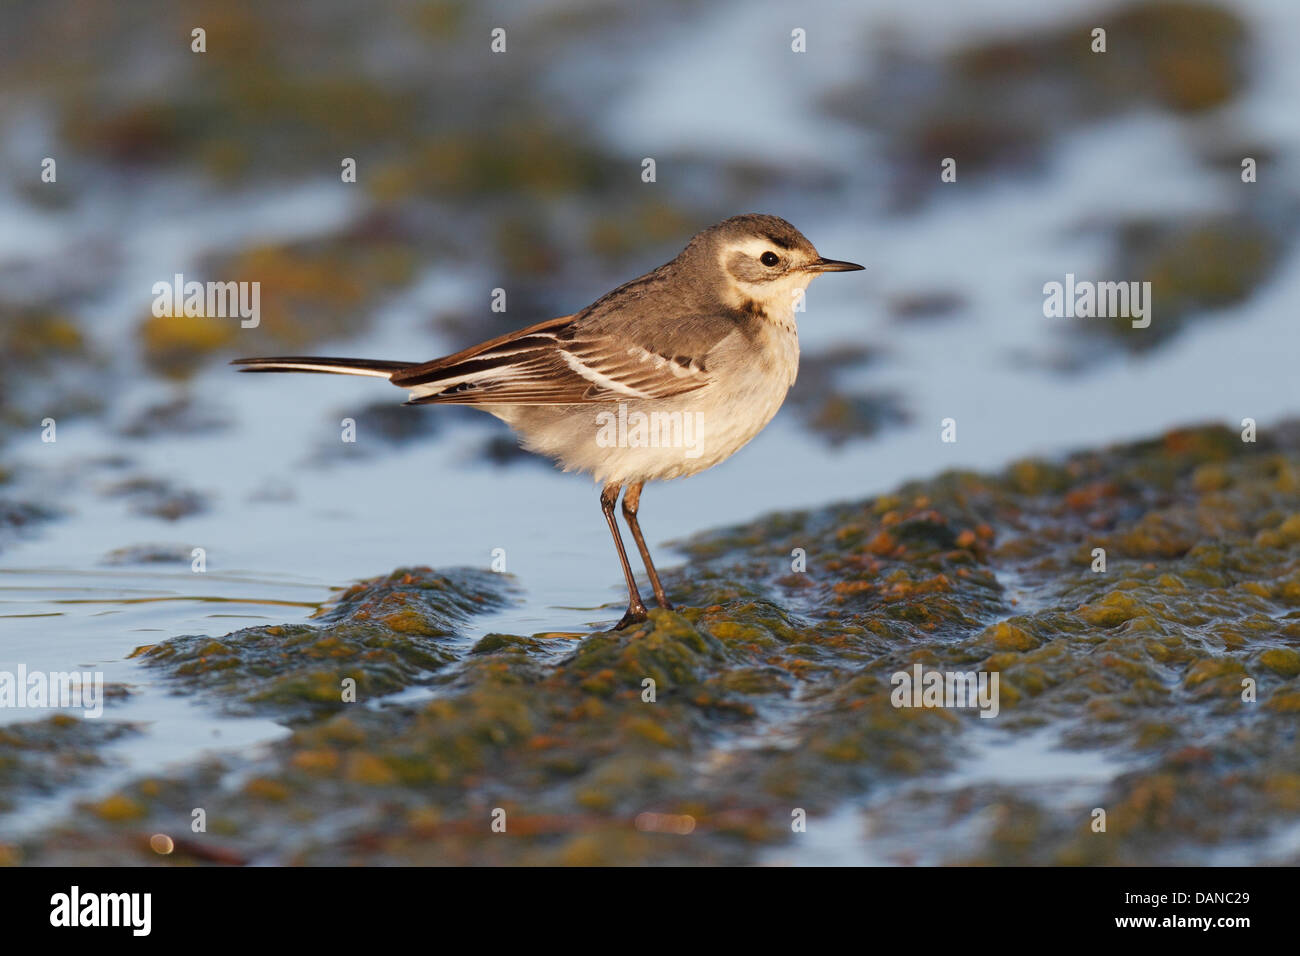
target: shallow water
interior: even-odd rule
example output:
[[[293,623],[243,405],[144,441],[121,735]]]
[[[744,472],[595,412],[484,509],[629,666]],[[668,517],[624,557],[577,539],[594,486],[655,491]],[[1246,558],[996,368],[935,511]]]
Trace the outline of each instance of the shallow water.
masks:
[[[909,865],[939,865],[961,862],[968,848],[984,842],[989,819],[962,820],[955,826],[934,816],[951,805],[937,797],[952,798],[959,790],[983,788],[1014,788],[1020,796],[1050,803],[1061,812],[1084,815],[1102,797],[1106,785],[1126,768],[1125,761],[1103,753],[1063,749],[1054,728],[1008,737],[992,729],[962,737],[967,752],[952,770],[932,780],[886,785],[866,803],[847,803],[824,818],[812,820],[796,842],[764,852],[762,862],[767,865],[870,866]],[[1241,865],[1244,860],[1224,860],[1224,865]]]

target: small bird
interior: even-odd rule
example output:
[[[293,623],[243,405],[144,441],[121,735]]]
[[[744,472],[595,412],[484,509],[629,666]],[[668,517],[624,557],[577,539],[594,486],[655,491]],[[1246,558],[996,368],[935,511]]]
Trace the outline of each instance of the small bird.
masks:
[[[235,359],[245,372],[319,372],[381,377],[410,392],[409,405],[454,404],[475,406],[499,418],[517,432],[525,449],[554,459],[564,470],[590,473],[601,486],[600,505],[614,541],[629,592],[629,606],[615,630],[645,621],[648,616],[627,557],[614,509],[624,486],[621,510],[642,559],[658,606],[672,608],[652,560],[637,518],[644,483],[693,475],[725,460],[750,441],[774,416],[796,378],[799,352],[795,312],[809,283],[820,273],[862,270],[861,265],[821,257],[811,242],[785,220],[771,215],[748,214],[730,218],[697,233],[675,259],[618,287],[577,313],[545,321],[425,363],[344,358],[278,357]]]

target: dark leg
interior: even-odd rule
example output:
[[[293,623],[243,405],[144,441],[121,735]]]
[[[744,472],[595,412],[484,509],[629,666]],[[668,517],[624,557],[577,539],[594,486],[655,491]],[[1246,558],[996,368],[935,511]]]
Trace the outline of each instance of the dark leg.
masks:
[[[639,501],[644,482],[638,482],[629,485],[622,501],[622,512],[628,524],[651,582],[656,601],[661,608],[672,609],[653,563],[639,526],[638,515]]]
[[[621,630],[629,625],[646,621],[648,617],[647,611],[642,601],[631,569],[626,554],[614,513],[614,508],[622,485],[610,482],[602,491],[600,496],[601,506],[611,532],[621,562],[629,592],[629,608],[614,630]]]

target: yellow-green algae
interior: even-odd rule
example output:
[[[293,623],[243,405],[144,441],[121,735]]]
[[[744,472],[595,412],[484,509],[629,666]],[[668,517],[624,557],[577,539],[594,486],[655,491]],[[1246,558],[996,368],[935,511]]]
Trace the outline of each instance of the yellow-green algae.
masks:
[[[133,654],[152,666],[165,668],[181,690],[206,690],[217,694],[224,708],[236,713],[265,712],[284,717],[322,716],[345,707],[349,695],[353,701],[368,700],[403,689],[428,678],[459,656],[456,645],[458,629],[472,614],[502,606],[506,592],[500,576],[466,568],[436,574],[428,568],[400,568],[385,576],[355,585],[317,613],[313,624],[250,627],[221,637],[188,636],[138,648]]]
[[[192,807],[205,806],[214,824],[207,835],[190,835],[168,861],[327,863],[512,863],[753,862],[765,846],[797,845],[790,814],[802,807],[815,828],[826,811],[883,793],[885,784],[936,784],[910,811],[977,835],[952,840],[942,858],[959,862],[1112,863],[1205,861],[1225,845],[1250,858],[1268,854],[1268,835],[1300,815],[1300,684],[1300,425],[1271,429],[1254,445],[1219,427],[1184,429],[1149,441],[1046,461],[1019,462],[997,476],[955,471],[864,502],[767,518],[688,541],[689,564],[668,575],[679,612],[654,611],[645,626],[624,633],[487,635],[472,643],[442,639],[442,601],[461,602],[476,581],[398,601],[407,571],[361,586],[321,619],[322,627],[254,628],[222,638],[178,638],[145,651],[150,662],[218,705],[275,714],[292,721],[293,733],[260,758],[234,755],[123,790],[118,803],[87,805],[67,825],[83,831],[76,855],[83,862],[148,859],[145,832],[187,832]],[[1107,831],[1092,832],[1090,810],[996,780],[947,790],[937,785],[967,758],[974,734],[992,732],[1011,745],[1047,729],[1066,747],[1112,757],[1124,771],[1099,784],[1094,805],[1107,810]],[[919,663],[933,669],[998,672],[1001,714],[988,722],[971,710],[901,709],[890,704],[890,675]],[[433,699],[378,708],[339,703],[337,681],[347,674],[369,695],[425,681]],[[67,861],[57,831],[18,848],[26,859]],[[1092,571],[1092,549],[1106,548],[1107,570]],[[791,571],[793,548],[806,550],[806,571]]]
[[[48,794],[77,781],[91,768],[102,766],[104,760],[97,752],[101,746],[138,730],[133,724],[101,719],[84,719],[68,714],[58,713],[43,720],[0,726],[0,814],[14,810],[18,799]],[[113,696],[123,696],[124,688],[105,688]]]

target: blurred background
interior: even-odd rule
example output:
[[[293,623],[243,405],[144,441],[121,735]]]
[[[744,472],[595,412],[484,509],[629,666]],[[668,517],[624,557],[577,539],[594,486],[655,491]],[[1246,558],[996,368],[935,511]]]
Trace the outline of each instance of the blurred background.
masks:
[[[1134,3],[911,0],[633,4],[591,0],[277,3],[9,0],[0,12],[0,668],[93,668],[134,687],[117,716],[149,724],[75,794],[107,789],[141,770],[284,735],[273,720],[225,717],[154,685],[126,654],[165,637],[304,619],[342,586],[405,564],[487,566],[501,547],[522,600],[474,622],[479,633],[579,629],[618,618],[620,578],[591,484],[520,453],[503,424],[464,409],[398,407],[404,396],[383,382],[310,376],[236,376],[228,359],[257,354],[335,354],[419,361],[579,307],[675,255],[694,232],[729,215],[758,211],[787,217],[828,256],[866,263],[866,272],[813,284],[800,323],[803,358],[799,382],[778,419],[743,453],[691,482],[649,488],[642,522],[664,565],[675,563],[668,543],[710,526],[882,492],[904,479],[1143,436],[1195,421],[1273,423],[1298,411],[1300,265],[1295,246],[1300,153],[1300,7],[1286,0]],[[1043,283],[1078,278],[1152,282],[1153,323],[1141,331],[1120,320],[1044,318]],[[151,313],[154,283],[185,280],[261,282],[261,324]],[[66,808],[65,793],[10,809],[4,828],[29,829]],[[1090,30],[1107,29],[1107,53],[1090,52]],[[958,442],[940,442],[940,421],[957,419]],[[955,183],[939,181],[944,157],[957,159]],[[191,573],[193,548],[205,549],[207,573]],[[1257,161],[1258,182],[1242,183],[1244,157]],[[491,311],[492,289],[506,289],[508,311]],[[356,420],[356,443],[341,442],[342,419]],[[489,50],[495,27],[506,30],[506,52]],[[55,419],[58,441],[42,442],[42,420]],[[191,52],[193,28],[205,30],[206,53]],[[344,159],[356,160],[356,183],[341,180]],[[792,51],[792,30],[805,30],[806,52]],[[55,159],[56,181],[41,181],[44,159]]]

